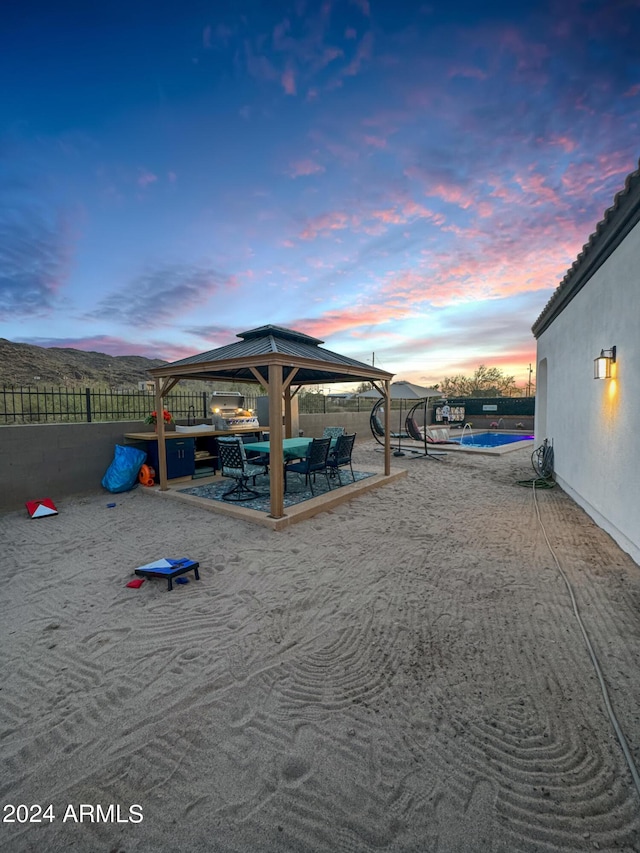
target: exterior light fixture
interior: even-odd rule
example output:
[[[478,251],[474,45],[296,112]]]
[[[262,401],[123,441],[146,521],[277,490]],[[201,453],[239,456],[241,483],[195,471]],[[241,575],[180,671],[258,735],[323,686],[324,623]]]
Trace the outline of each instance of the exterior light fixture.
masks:
[[[614,345],[611,349],[601,350],[600,356],[594,359],[594,379],[606,379],[611,377],[611,365],[616,362],[616,348]]]

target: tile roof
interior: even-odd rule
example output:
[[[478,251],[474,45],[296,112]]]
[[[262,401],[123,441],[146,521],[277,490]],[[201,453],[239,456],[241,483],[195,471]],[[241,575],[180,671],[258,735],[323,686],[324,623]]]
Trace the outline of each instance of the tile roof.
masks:
[[[626,177],[624,188],[615,195],[612,206],[608,208],[576,259],[549,300],[532,327],[532,331],[536,338],[547,328],[619,245],[640,220],[640,160],[638,168]]]

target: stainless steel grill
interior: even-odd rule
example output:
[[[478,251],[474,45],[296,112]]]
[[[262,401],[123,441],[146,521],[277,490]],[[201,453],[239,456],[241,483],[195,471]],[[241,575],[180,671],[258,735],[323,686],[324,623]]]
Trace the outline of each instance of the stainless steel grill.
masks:
[[[221,393],[214,392],[211,396],[210,407],[212,414],[212,423],[215,428],[221,430],[232,430],[241,427],[259,427],[259,422],[253,411],[244,408],[244,397],[239,392]]]

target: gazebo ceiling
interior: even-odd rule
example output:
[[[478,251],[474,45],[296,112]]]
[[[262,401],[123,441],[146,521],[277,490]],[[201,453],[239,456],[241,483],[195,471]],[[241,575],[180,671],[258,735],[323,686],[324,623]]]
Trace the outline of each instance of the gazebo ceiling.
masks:
[[[394,375],[367,364],[321,347],[323,341],[296,331],[273,325],[267,325],[238,334],[240,340],[225,346],[176,361],[149,371],[152,376],[209,380],[256,382],[256,372],[267,381],[269,365],[282,365],[285,381],[292,370],[296,370],[292,385],[301,385],[355,381],[359,379],[388,380]]]

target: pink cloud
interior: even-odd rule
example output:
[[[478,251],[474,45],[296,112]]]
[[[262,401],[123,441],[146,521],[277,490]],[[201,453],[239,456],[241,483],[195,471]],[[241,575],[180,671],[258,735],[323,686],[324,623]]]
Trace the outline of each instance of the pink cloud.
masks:
[[[470,66],[455,66],[449,70],[448,74],[449,78],[459,77],[472,78],[483,80],[487,79],[488,74],[479,68]]]
[[[351,0],[352,4],[359,8],[364,16],[369,17],[370,15],[370,5],[368,0]]]
[[[459,228],[459,238],[454,246],[438,253],[425,250],[420,261],[409,270],[390,270],[367,290],[371,296],[344,310],[329,310],[315,320],[306,319],[298,322],[296,327],[322,338],[337,333],[357,334],[364,329],[380,334],[388,323],[416,315],[420,308],[444,308],[456,304],[503,299],[528,293],[549,292],[556,286],[580,245],[579,229],[568,222],[559,228],[557,219],[549,220],[528,231],[528,240],[519,244],[512,236],[522,230],[523,222],[515,221],[501,232],[489,227],[486,232]],[[533,357],[534,347],[528,338],[517,354],[513,346],[496,358],[496,363],[503,363],[505,359]],[[400,225],[401,211],[394,207],[374,212],[373,217],[386,224]],[[347,222],[345,218],[324,223],[327,228],[337,224],[346,228]],[[563,240],[558,239],[559,230],[565,235]]]
[[[404,275],[391,278],[387,285],[387,290],[401,293],[403,298],[427,301],[432,305],[443,307],[460,302],[501,298],[547,289],[555,286],[576,252],[576,244],[579,240],[577,227],[572,230],[569,222],[561,231],[567,236],[565,240],[558,240],[558,221],[536,230],[530,230],[527,242],[517,244],[511,234],[522,226],[516,222],[504,234],[482,239],[482,235],[461,234],[454,261],[450,252],[426,258],[424,272],[414,273],[410,280]],[[463,247],[474,245],[471,241],[475,235],[477,241],[473,252]]]
[[[288,41],[287,36],[291,29],[291,25],[289,19],[286,18],[276,25],[273,30],[273,42],[276,50],[284,50],[288,45]]]
[[[419,182],[425,195],[429,197],[436,197],[448,203],[453,204],[465,210],[473,206],[474,198],[470,186],[450,176],[434,171],[429,171],[413,165],[405,170],[405,175],[409,178]]]
[[[354,76],[358,74],[363,63],[371,58],[373,47],[373,36],[371,32],[366,32],[357,47],[355,55],[347,67],[341,72],[345,76]]]
[[[451,377],[460,374],[471,376],[481,363],[488,367],[496,367],[502,370],[505,375],[514,377],[517,385],[524,393],[528,379],[527,364],[536,364],[536,348],[535,341],[532,337],[521,345],[500,344],[500,353],[493,355],[484,354],[480,356],[477,352],[470,347],[463,350],[458,358],[449,357],[438,372],[437,366],[428,376],[419,371],[401,374],[409,380],[418,384],[430,386],[441,381],[447,376]],[[434,350],[436,342],[427,340],[423,345],[425,350]],[[417,341],[415,348],[420,350],[420,345]],[[531,379],[535,383],[535,370]],[[446,340],[442,340],[442,345],[446,347]]]
[[[311,240],[321,235],[325,236],[334,231],[344,230],[349,226],[350,218],[346,213],[337,211],[330,213],[321,215],[310,219],[305,227],[299,235],[300,239],[307,240]]]
[[[296,95],[296,81],[294,72],[291,68],[287,68],[282,75],[281,79],[281,83],[286,94],[289,95]]]
[[[453,184],[448,184],[441,183],[432,186],[426,194],[430,196],[435,196],[449,203],[454,204],[463,209],[467,209],[472,206],[473,201],[469,196],[467,192],[460,187]]]
[[[289,173],[292,178],[296,178],[304,176],[308,176],[324,172],[325,168],[321,165],[310,159],[304,159],[306,160],[297,161],[291,164],[289,168]]]
[[[315,61],[312,67],[312,71],[315,72],[324,68],[336,59],[341,58],[344,54],[342,50],[334,47],[325,47],[319,59]]]
[[[316,257],[310,257],[306,259],[308,264],[311,268],[318,270],[322,270],[333,269],[335,268],[334,264],[328,263],[325,259]]]
[[[520,186],[530,205],[537,206],[548,203],[555,205],[561,206],[562,201],[558,194],[553,188],[549,186],[545,177],[538,173],[534,172],[531,167],[528,175],[520,175],[516,174],[513,179],[516,184]]]
[[[379,149],[383,149],[387,147],[387,142],[384,138],[376,136],[369,135],[365,135],[363,140],[365,145]]]
[[[570,153],[574,151],[577,146],[577,141],[565,135],[562,136],[557,136],[553,137],[549,140],[550,144],[560,146],[565,152]]]
[[[145,170],[141,170],[137,180],[137,183],[140,187],[144,188],[158,181],[158,177],[156,175]]]
[[[269,82],[273,82],[281,78],[272,62],[263,55],[254,53],[251,43],[246,39],[244,44],[245,52],[245,60],[249,74],[260,81]]]
[[[74,338],[43,339],[45,338],[31,339],[37,346],[75,349],[88,352],[98,352],[113,356],[133,355],[153,359],[159,359],[167,361],[177,360],[197,353],[199,351],[191,347],[169,344],[165,341],[150,342],[130,341],[117,337],[100,335]]]
[[[416,219],[423,219],[428,220],[439,226],[444,223],[445,217],[440,214],[434,212],[424,206],[413,201],[400,201],[396,207],[372,211],[369,215],[374,219],[389,225],[400,225]]]
[[[406,218],[395,209],[384,209],[386,210],[373,211],[372,214],[373,218],[381,221],[387,224],[403,224],[406,222]]]
[[[377,327],[383,324],[396,320],[406,319],[412,316],[413,310],[411,305],[398,306],[383,304],[385,305],[361,305],[340,311],[328,311],[315,319],[300,319],[293,322],[294,328],[324,340],[332,335],[344,332],[351,332],[355,329],[367,327],[376,329],[376,337],[380,334]]]
[[[507,27],[502,32],[499,38],[502,48],[513,54],[517,61],[517,71],[532,73],[539,77],[543,67],[549,59],[550,51],[549,47],[543,43],[525,39],[522,33],[514,27]]]

